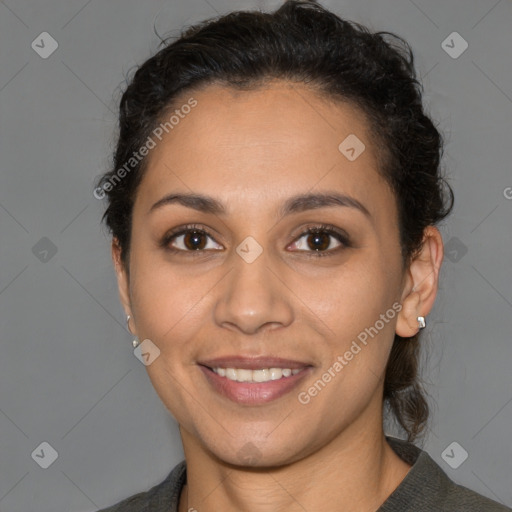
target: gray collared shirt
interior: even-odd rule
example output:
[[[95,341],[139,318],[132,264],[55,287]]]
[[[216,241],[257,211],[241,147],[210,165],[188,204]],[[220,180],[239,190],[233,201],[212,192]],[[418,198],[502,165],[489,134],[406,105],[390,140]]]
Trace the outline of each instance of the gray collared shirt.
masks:
[[[471,490],[453,482],[432,458],[424,451],[412,444],[392,437],[386,437],[387,441],[393,449],[401,458],[412,466],[405,478],[376,512],[512,512],[511,508],[482,496]],[[186,463],[182,460],[171,472],[164,481],[145,492],[139,493],[98,512],[178,512],[178,504],[181,491],[186,481]]]

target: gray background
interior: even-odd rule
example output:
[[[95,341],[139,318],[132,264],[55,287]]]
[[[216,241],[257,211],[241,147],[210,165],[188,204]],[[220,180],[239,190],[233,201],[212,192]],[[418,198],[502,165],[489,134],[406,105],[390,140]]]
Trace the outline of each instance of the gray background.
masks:
[[[183,456],[176,423],[159,400],[142,365],[134,355],[117,292],[107,233],[99,224],[104,205],[92,195],[93,180],[108,165],[115,133],[116,109],[124,74],[155,51],[159,40],[153,32],[177,34],[182,26],[237,8],[273,8],[281,2],[210,0],[165,1],[7,0],[0,3],[0,323],[0,512],[92,512],[160,482]],[[434,312],[429,317],[424,343],[428,354],[425,370],[434,409],[425,447],[452,479],[512,507],[512,392],[510,366],[512,359],[512,274],[511,270],[512,160],[512,3],[508,0],[363,0],[330,0],[322,3],[345,17],[365,24],[372,29],[394,31],[411,42],[425,87],[425,102],[448,139],[444,162],[457,198],[455,211],[442,230],[447,249],[440,292]],[[39,56],[30,44],[46,30],[60,45],[46,60]],[[441,455],[456,440],[470,455],[458,469],[452,469]],[[455,30],[468,42],[469,48],[457,58],[450,57],[441,44]],[[45,470],[37,462],[50,455],[30,456],[46,441],[59,453],[54,463]],[[456,461],[463,452],[456,446],[451,458]]]

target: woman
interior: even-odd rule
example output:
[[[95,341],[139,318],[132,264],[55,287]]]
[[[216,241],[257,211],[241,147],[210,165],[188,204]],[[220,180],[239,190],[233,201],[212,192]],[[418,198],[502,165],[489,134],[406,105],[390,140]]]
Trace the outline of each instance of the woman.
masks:
[[[420,85],[415,78],[412,53],[406,42],[389,33],[371,33],[360,25],[346,22],[313,2],[288,1],[274,13],[238,12],[194,26],[139,67],[121,100],[119,137],[113,170],[103,176],[96,189],[109,197],[105,218],[113,236],[112,251],[122,303],[141,358],[158,395],[179,423],[185,458],[162,483],[105,510],[110,511],[399,511],[502,511],[510,509],[451,482],[434,460],[412,444],[425,427],[429,410],[417,376],[419,332],[434,304],[443,254],[442,238],[436,226],[451,210],[454,196],[439,172],[443,139],[423,110]],[[408,437],[406,442],[384,435],[382,419],[387,410]]]

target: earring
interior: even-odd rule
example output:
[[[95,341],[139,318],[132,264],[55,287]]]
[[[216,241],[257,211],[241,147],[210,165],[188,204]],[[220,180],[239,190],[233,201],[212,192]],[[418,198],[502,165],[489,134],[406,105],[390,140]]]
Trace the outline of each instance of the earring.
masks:
[[[422,316],[417,316],[418,324],[420,330],[426,327],[426,325],[425,318]]]
[[[136,339],[132,341],[132,344],[135,349],[140,343],[140,342]],[[130,331],[128,323],[131,317],[130,315],[127,315],[126,321],[128,329]]]

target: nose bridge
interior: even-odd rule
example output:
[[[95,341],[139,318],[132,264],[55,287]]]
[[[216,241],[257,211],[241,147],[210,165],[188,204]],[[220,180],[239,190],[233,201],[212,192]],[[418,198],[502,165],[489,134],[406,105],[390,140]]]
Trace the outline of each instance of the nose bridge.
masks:
[[[286,293],[286,289],[277,277],[270,258],[270,254],[248,237],[238,247],[231,257],[233,266],[215,306],[215,319],[218,325],[235,327],[248,334],[256,332],[265,325],[284,326],[291,322],[293,317],[291,304]]]

